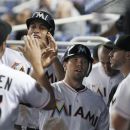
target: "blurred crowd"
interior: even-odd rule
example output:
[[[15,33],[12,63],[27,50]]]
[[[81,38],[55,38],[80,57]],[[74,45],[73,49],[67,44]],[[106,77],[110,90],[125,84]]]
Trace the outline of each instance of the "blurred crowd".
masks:
[[[85,11],[85,2],[88,3],[84,0],[25,0],[10,0],[12,1],[7,0],[5,1],[1,1],[1,5],[0,16],[1,19],[6,21],[13,26],[14,25],[18,25],[25,24],[26,19],[30,17],[32,14],[34,12],[38,10],[45,10],[50,13],[53,17],[54,19],[58,19],[72,17],[78,16],[89,13]],[[80,21],[76,22],[68,23],[64,24],[56,25],[56,29],[55,34],[54,36],[57,41],[68,41],[72,39],[73,37],[81,35],[95,35],[99,33],[101,28],[100,29],[100,25],[92,23],[91,22],[91,21]],[[22,30],[11,34],[11,39],[19,40],[26,34],[26,30]],[[75,26],[72,25],[76,24],[75,25]]]

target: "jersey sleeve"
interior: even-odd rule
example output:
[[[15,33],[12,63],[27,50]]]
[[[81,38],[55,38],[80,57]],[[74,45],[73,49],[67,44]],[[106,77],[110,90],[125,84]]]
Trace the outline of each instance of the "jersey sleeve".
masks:
[[[31,77],[22,72],[17,72],[20,73],[20,81],[18,81],[16,82],[16,86],[21,86],[16,88],[18,92],[20,102],[25,103],[23,104],[28,104],[34,107],[42,108],[46,106],[50,100],[50,95],[47,90],[43,87],[40,87],[38,83]]]
[[[119,87],[118,87],[116,92],[111,102],[110,109],[110,113],[115,111],[120,115],[127,119],[130,119],[130,113],[129,115],[130,111],[130,96],[129,81],[130,79],[126,79],[121,83],[120,83]]]

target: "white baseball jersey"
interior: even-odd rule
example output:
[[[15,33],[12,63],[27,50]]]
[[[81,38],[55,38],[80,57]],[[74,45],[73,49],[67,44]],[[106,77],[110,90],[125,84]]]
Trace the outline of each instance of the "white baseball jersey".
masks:
[[[39,120],[40,126],[40,130],[45,130],[44,127],[48,121],[49,120],[52,118],[56,118],[57,117],[63,120],[64,121],[64,125],[66,128],[66,130],[108,130],[109,122],[108,111],[107,107],[104,102],[102,98],[87,88],[83,89],[78,92],[72,88],[67,84],[63,81],[60,81],[53,84],[51,85],[54,87],[54,91],[57,102],[56,104],[56,108],[53,110],[48,111],[44,110],[41,110],[40,115],[40,122]],[[55,127],[54,125],[53,128]]]
[[[29,74],[31,73],[33,69],[31,65],[25,58],[22,53],[9,48],[6,48],[3,57],[2,55],[2,60],[1,58],[0,63],[4,64],[16,70],[19,70],[24,72],[28,74]],[[46,73],[48,78],[51,83],[55,82],[56,80],[55,72],[53,72],[53,70],[52,66],[50,66],[46,69]],[[61,56],[58,57],[61,58]]]
[[[24,58],[23,54],[19,52],[9,48],[6,48],[3,57],[2,55],[2,60],[1,58],[0,63],[4,64],[14,69],[22,71],[28,74],[30,74],[30,73],[32,70],[32,68],[29,62]]]
[[[120,84],[118,87],[116,92],[111,102],[109,112],[110,112],[110,116],[111,118],[111,114],[115,112],[117,113],[126,119],[130,121],[130,73]],[[110,117],[110,121],[111,123],[111,119]]]
[[[101,96],[102,96],[106,104],[107,104],[109,99],[109,95],[113,87],[119,84],[122,80],[123,79],[123,75],[120,73],[116,75],[111,77],[106,74],[105,73],[102,66],[100,62],[98,63],[93,65],[92,71],[91,72],[89,76],[84,78],[83,82],[84,86],[88,87],[88,88],[97,93]]]
[[[18,107],[19,103],[25,103],[38,108],[42,108],[46,106],[50,99],[50,95],[49,94],[44,88],[40,90],[36,87],[38,87],[38,85],[34,79],[22,72],[11,69],[11,68],[1,64],[0,67],[0,130],[14,130],[14,124],[18,114]]]
[[[22,71],[28,74],[30,74],[32,72],[33,68],[32,68],[30,63],[26,60],[22,53],[19,52],[9,48],[6,48],[3,57],[2,55],[2,60],[1,58],[0,63],[4,64],[14,69]],[[25,126],[26,128],[29,124],[30,126],[31,127],[38,128],[39,112],[40,111],[35,108],[31,108],[27,107],[24,106],[24,109],[22,105],[20,105],[19,110],[20,111],[17,119],[16,124]],[[50,67],[47,68],[46,73],[50,82],[52,82],[52,83],[56,81],[56,77],[54,71],[53,73],[53,69],[51,65]],[[23,111],[25,112],[23,115]]]

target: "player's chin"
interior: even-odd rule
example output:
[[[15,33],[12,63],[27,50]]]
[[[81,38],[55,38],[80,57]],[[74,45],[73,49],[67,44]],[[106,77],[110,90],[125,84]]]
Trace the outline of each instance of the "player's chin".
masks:
[[[81,72],[76,71],[75,73],[75,77],[76,76],[79,78],[81,78],[85,76],[85,74]]]

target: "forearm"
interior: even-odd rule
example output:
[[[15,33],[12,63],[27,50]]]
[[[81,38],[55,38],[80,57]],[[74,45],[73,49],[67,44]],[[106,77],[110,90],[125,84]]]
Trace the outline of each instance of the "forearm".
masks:
[[[63,79],[65,74],[63,67],[63,66],[59,60],[58,57],[56,57],[52,65],[53,67],[53,69],[56,75],[57,80],[59,81]]]
[[[117,114],[112,114],[114,115],[111,115],[112,120],[111,123],[112,128],[114,128],[116,130],[128,130],[129,125],[129,121],[121,116]]]
[[[49,103],[48,104],[44,109],[51,109],[55,108],[55,98],[54,94],[53,89],[45,73],[45,71],[41,64],[39,63],[36,64],[36,62],[33,66],[33,71],[32,75],[37,81],[40,85],[40,86],[45,88],[50,94],[50,99],[51,99]]]

